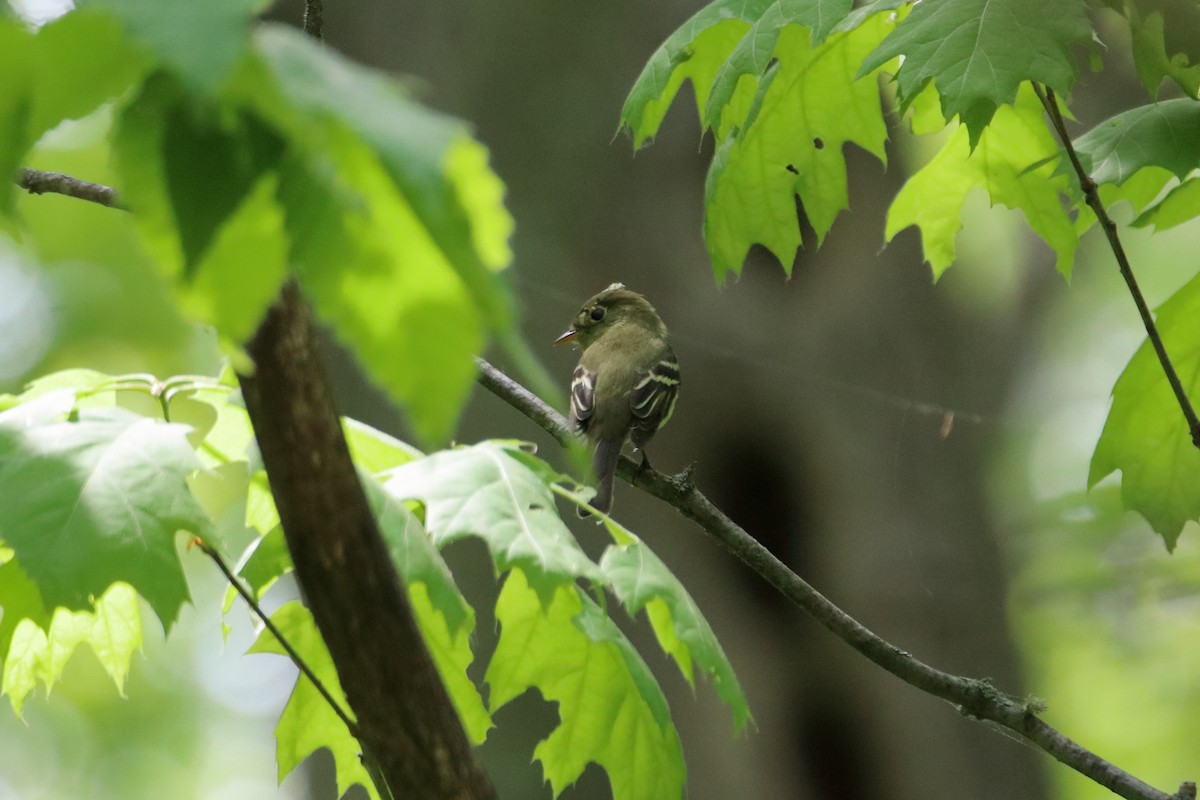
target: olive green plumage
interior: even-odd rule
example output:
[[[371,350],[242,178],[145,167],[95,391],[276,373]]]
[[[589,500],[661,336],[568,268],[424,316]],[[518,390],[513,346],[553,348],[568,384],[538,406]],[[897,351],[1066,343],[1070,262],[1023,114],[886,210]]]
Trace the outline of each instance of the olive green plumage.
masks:
[[[643,454],[643,462],[649,464],[643,449],[674,412],[679,386],[679,366],[669,342],[666,326],[645,298],[616,282],[584,303],[569,329],[556,342],[574,341],[583,349],[571,383],[570,422],[573,429],[586,435],[594,445],[593,469],[598,481],[597,495],[590,504],[607,513],[612,505],[613,479],[622,446],[628,438]]]

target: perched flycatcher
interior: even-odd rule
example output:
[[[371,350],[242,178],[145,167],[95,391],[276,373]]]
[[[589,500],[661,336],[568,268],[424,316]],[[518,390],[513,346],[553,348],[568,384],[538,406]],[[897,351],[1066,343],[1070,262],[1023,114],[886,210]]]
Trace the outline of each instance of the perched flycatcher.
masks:
[[[569,421],[574,430],[585,433],[594,446],[592,466],[599,485],[591,505],[607,514],[612,505],[614,474],[623,445],[628,438],[642,454],[644,466],[649,463],[643,448],[673,414],[680,384],[680,368],[667,338],[667,327],[644,297],[616,282],[584,303],[570,328],[557,339],[555,344],[572,341],[583,349],[571,383]]]

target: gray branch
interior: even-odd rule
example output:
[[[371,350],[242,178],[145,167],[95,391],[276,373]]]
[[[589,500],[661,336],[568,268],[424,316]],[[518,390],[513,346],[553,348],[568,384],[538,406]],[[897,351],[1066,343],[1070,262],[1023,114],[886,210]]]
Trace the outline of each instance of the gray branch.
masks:
[[[775,589],[868,659],[912,686],[954,704],[964,716],[999,725],[1127,800],[1195,800],[1195,784],[1185,783],[1174,796],[1160,791],[1078,744],[1037,717],[1038,703],[1007,696],[986,680],[952,675],[927,665],[872,632],[817,591],[721,511],[695,486],[691,467],[676,475],[664,475],[623,455],[617,472],[624,480],[667,503],[698,524],[732,554],[770,583]],[[561,414],[485,360],[477,359],[481,384],[565,445],[574,438]]]
[[[18,173],[15,183],[32,194],[56,193],[69,196],[114,208],[127,210],[119,200],[116,190],[108,186],[84,181],[65,174],[22,168]]]

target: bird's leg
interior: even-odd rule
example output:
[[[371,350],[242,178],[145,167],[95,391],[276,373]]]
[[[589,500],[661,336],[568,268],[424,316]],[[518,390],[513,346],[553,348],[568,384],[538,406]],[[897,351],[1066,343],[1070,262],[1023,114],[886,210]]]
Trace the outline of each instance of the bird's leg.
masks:
[[[649,469],[650,470],[654,470],[650,463],[646,452],[644,449],[640,449],[641,457],[641,461],[635,473],[635,478],[640,477],[642,473]]]

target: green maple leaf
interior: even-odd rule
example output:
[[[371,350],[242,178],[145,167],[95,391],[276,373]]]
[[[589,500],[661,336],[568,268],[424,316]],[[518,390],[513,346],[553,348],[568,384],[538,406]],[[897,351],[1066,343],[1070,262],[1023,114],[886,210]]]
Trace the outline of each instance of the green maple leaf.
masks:
[[[256,597],[260,599],[280,577],[293,571],[293,568],[282,527],[278,525],[252,541],[243,553],[235,569],[236,574],[244,580]],[[234,587],[227,589],[224,607],[225,613],[230,609],[238,595]]]
[[[317,749],[327,748],[334,757],[339,797],[356,783],[365,787],[372,798],[379,797],[361,760],[362,746],[305,674],[300,674],[275,729],[278,775],[280,782]],[[464,628],[457,636],[447,637],[444,620],[439,631],[431,631],[430,622],[444,619],[434,614],[424,583],[408,587],[409,597],[431,654],[472,741],[482,742],[491,723],[477,690],[465,673],[471,660],[468,642],[469,631]],[[272,621],[344,711],[354,718],[338,680],[336,669],[309,611],[298,602],[290,602],[280,607],[271,617]],[[269,630],[265,630],[247,652],[287,655],[286,651]]]
[[[558,586],[550,603],[545,605],[527,583],[522,570],[514,569],[506,580],[495,610],[502,633],[486,675],[492,713],[530,688],[537,688],[548,701],[557,703],[560,725],[534,749],[556,796],[577,779],[590,761],[606,770],[615,800],[678,800],[682,797],[685,773],[680,744],[662,691],[637,652],[604,612],[575,586]]]
[[[1070,48],[1089,41],[1093,35],[1082,0],[1058,0],[1049,4],[1043,0],[925,0],[915,5],[905,20],[863,61],[859,74],[865,74],[902,55],[904,60],[896,74],[899,97],[905,106],[932,80],[940,96],[943,114],[947,122],[957,115],[967,128],[971,146],[976,143],[998,107],[1014,102],[1021,82],[1037,81],[1066,96],[1078,75]]]
[[[80,8],[103,11],[120,21],[133,39],[166,64],[189,85],[206,92],[213,92],[221,86],[248,47],[252,21],[268,4],[267,0],[213,0],[198,4],[169,0],[150,2],[143,0],[81,0]]]
[[[425,642],[469,737],[476,743],[482,742],[492,724],[478,691],[467,672],[474,658],[470,641],[475,628],[474,611],[460,593],[449,570],[418,516],[403,503],[385,492],[376,480],[360,470],[360,478],[390,555],[408,595],[411,606]],[[282,529],[278,527],[249,545],[236,570],[259,598],[283,575],[294,571]],[[224,607],[227,612],[235,599],[228,592]],[[361,437],[367,426],[355,422]]]
[[[386,491],[398,500],[418,500],[426,507],[425,525],[439,547],[467,536],[478,536],[487,544],[499,572],[521,567],[544,600],[548,603],[558,585],[572,583],[579,577],[598,579],[601,572],[582,550],[556,512],[554,497],[540,475],[508,452],[516,443],[484,442],[476,445],[438,452],[384,473]]]
[[[748,704],[731,665],[710,626],[682,584],[650,549],[628,530],[606,517],[604,522],[618,544],[608,547],[599,564],[611,589],[632,616],[645,609],[661,648],[674,658],[687,681],[694,686],[694,664],[712,678],[717,695],[733,710],[735,731],[741,731],[750,719]]]
[[[26,698],[40,681],[49,691],[61,676],[69,660],[80,644],[88,644],[121,692],[128,674],[133,653],[140,648],[142,641],[141,621],[136,592],[126,583],[113,583],[94,603],[93,610],[73,611],[57,608],[48,626],[44,627],[32,616],[16,624],[3,665],[0,692],[8,695],[14,711],[20,716]]]
[[[1097,183],[1123,184],[1141,169],[1153,166],[1164,168],[1182,180],[1200,164],[1200,104],[1191,99],[1177,99],[1143,106],[1116,115],[1100,123],[1075,141],[1075,147],[1086,170]]]
[[[477,689],[467,672],[474,658],[470,642],[475,626],[474,611],[463,597],[433,540],[416,514],[405,504],[386,492],[374,479],[362,475],[365,489],[393,562],[408,592],[410,602],[425,642],[470,739],[477,744],[483,742],[492,723]]]
[[[486,149],[470,137],[466,124],[427,108],[410,99],[394,82],[347,60],[289,27],[262,25],[254,39],[264,67],[274,79],[281,97],[258,95],[259,103],[276,108],[281,98],[291,105],[291,112],[272,116],[299,143],[318,143],[313,134],[322,130],[321,122],[334,121],[355,134],[376,156],[424,231],[458,273],[489,325],[505,330],[512,322],[512,306],[495,273],[508,265],[512,255],[507,243],[514,224],[503,204],[503,185],[487,165]]]
[[[1126,507],[1140,512],[1172,550],[1186,521],[1200,519],[1200,452],[1191,441],[1188,429],[1149,339],[1140,346],[1114,385],[1112,405],[1093,455],[1088,478],[1090,487],[1117,469],[1121,471],[1121,494]],[[1200,277],[1193,278],[1155,311],[1158,330],[1189,397],[1200,397]]]
[[[5,176],[15,175],[27,149],[34,143],[30,133],[30,120],[36,77],[34,69],[34,39],[18,21],[0,18],[0,67],[5,77],[0,83],[0,169]],[[9,216],[13,211],[14,182],[6,179],[0,187],[0,212]]]
[[[790,25],[802,26],[810,31],[812,46],[820,45],[851,10],[852,0],[777,0],[768,7],[743,36],[713,77],[707,100],[702,108],[703,125],[714,130],[718,140],[723,140],[734,126],[743,122],[755,93],[754,89],[758,79],[765,73],[776,54],[776,44],[783,29]]]
[[[112,17],[94,10],[72,11],[42,26],[36,34],[34,63],[37,75],[30,135],[35,139],[65,119],[79,119],[89,114],[105,102],[117,97],[141,78],[152,60],[139,52]]]
[[[223,221],[193,272],[194,278],[185,281],[178,287],[182,308],[191,318],[209,323],[231,342],[243,342],[253,335],[267,309],[276,297],[288,273],[288,245],[282,210],[274,197],[277,181],[274,175],[266,175],[256,183]]]
[[[168,630],[189,594],[175,545],[177,531],[185,530],[203,537],[210,533],[211,521],[189,493],[186,480],[200,465],[187,439],[187,427],[156,422],[118,408],[80,408],[72,421],[61,419],[63,394],[53,393],[0,414],[0,537],[11,547],[29,578],[39,587],[46,605],[85,609],[115,581],[126,581],[148,600]],[[75,399],[70,392],[65,398],[68,409]]]
[[[354,463],[359,470],[374,475],[409,462],[424,455],[421,451],[400,440],[361,422],[348,418],[343,418],[342,425]]]
[[[1168,77],[1194,98],[1200,90],[1200,52],[1186,32],[1194,31],[1200,20],[1200,10],[1192,0],[1155,0],[1149,3],[1127,3],[1125,9],[1131,30],[1131,47],[1138,76],[1149,94],[1157,98],[1163,78]]]
[[[12,638],[19,622],[27,618],[43,630],[48,627],[51,621],[51,612],[46,607],[37,586],[28,577],[14,558],[11,550],[0,546],[0,609],[3,613],[0,617],[0,665],[6,660]]]
[[[249,115],[225,115],[184,93],[178,83],[161,71],[147,80],[139,94],[122,109],[116,127],[113,146],[124,199],[136,210],[135,219],[142,239],[160,270],[173,281],[184,309],[199,320],[212,325],[230,341],[244,342],[254,331],[287,274],[288,245],[281,208],[274,195],[278,179],[272,170],[282,151],[282,142],[258,119]]]
[[[886,34],[893,24],[888,14],[877,14],[852,30],[832,34],[820,46],[811,46],[809,29],[793,25],[780,31],[775,51],[779,60],[759,83],[745,123],[719,147],[709,171],[706,186],[704,234],[718,282],[729,272],[739,273],[750,246],[762,243],[779,261],[788,274],[802,240],[794,202],[798,194],[820,243],[839,212],[848,206],[847,179],[843,145],[853,142],[883,160],[887,133],[881,111],[879,91],[873,75],[856,78],[846,64],[857,64]]]
[[[373,800],[379,800],[379,796],[360,758],[362,750],[358,741],[309,679],[302,673],[297,676],[296,683],[276,726],[276,757],[280,782],[311,754],[320,748],[327,748],[333,756],[339,798],[354,784],[362,785]],[[271,620],[340,707],[353,719],[331,658],[309,611],[297,601],[283,605],[271,615]],[[287,652],[269,630],[264,630],[247,653],[270,653],[287,656]]]
[[[1052,159],[1060,150],[1044,122],[1042,108],[1031,88],[1024,88],[1013,105],[1000,108],[973,149],[966,126],[957,126],[939,152],[907,181],[889,208],[885,235],[889,241],[908,225],[919,226],[925,258],[931,265],[936,279],[955,261],[955,235],[961,227],[961,210],[969,194],[978,187],[987,191],[991,201],[1023,212],[1031,228],[1055,250],[1058,270],[1069,279],[1074,255],[1080,241],[1073,222],[1064,209],[1061,195],[1069,186],[1067,175],[1056,173]]]
[[[676,30],[652,55],[634,84],[621,110],[620,125],[629,129],[633,136],[635,149],[640,147],[655,136],[667,111],[684,82],[690,80],[693,84],[701,119],[705,120],[705,103],[717,72],[750,27],[773,4],[773,0],[716,0],[703,8]]]
[[[342,341],[353,348],[371,376],[390,392],[411,416],[414,428],[428,440],[441,439],[451,430],[478,373],[472,357],[483,349],[485,322],[466,285],[371,151],[349,136],[332,134],[326,158],[334,161],[345,184],[355,187],[350,195],[335,180],[296,163],[285,166],[280,191],[292,245],[291,259],[316,310]]]
[[[1155,226],[1156,233],[1171,228],[1200,216],[1200,180],[1189,179],[1170,190],[1160,201],[1140,214],[1132,223],[1134,227]]]

